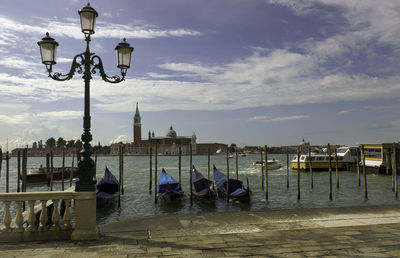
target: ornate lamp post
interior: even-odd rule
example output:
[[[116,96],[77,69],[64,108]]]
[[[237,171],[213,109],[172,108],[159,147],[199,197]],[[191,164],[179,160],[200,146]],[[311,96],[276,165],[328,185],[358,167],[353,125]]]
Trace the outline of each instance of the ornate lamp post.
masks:
[[[102,61],[100,57],[90,52],[89,44],[91,40],[90,36],[95,33],[95,24],[98,13],[89,4],[78,11],[81,22],[81,29],[85,36],[86,46],[86,51],[76,55],[73,59],[70,71],[66,74],[62,74],[57,72],[52,73],[52,66],[56,64],[56,56],[58,43],[46,33],[46,35],[38,44],[40,47],[42,62],[46,66],[49,77],[55,80],[60,81],[70,80],[76,72],[83,75],[82,77],[85,83],[84,102],[83,132],[81,139],[83,143],[82,158],[78,165],[78,175],[79,179],[76,183],[76,191],[94,191],[96,182],[93,180],[94,172],[94,162],[91,158],[92,150],[90,143],[92,136],[90,132],[91,123],[90,110],[90,81],[97,70],[103,80],[110,83],[118,83],[124,80],[126,75],[127,70],[130,66],[131,56],[133,49],[124,38],[122,42],[117,45],[115,49],[117,54],[117,67],[121,69],[121,76],[108,76],[104,71]]]

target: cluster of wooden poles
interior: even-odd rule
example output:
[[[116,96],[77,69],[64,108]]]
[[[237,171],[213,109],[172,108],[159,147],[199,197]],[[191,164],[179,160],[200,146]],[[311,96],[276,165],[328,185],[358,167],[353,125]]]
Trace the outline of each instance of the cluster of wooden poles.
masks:
[[[397,165],[397,161],[396,144],[393,144],[391,159],[392,169],[392,191],[395,192],[395,197],[398,197]],[[368,199],[367,181],[365,160],[364,149],[364,145],[361,145],[362,170],[364,190],[364,195],[365,199]],[[329,199],[332,200],[332,160],[331,156],[332,154],[330,145],[328,142],[327,146],[327,150],[329,158],[329,165],[328,169],[329,173]],[[297,177],[297,199],[300,200],[300,146],[297,149],[297,166],[298,170]],[[335,147],[334,154],[336,173],[336,188],[339,188],[339,175],[337,151]],[[357,149],[357,161],[356,159],[358,187],[362,186],[361,185],[361,177],[359,155],[359,149]],[[313,187],[313,175],[311,153],[311,149],[309,149],[309,166],[310,184],[311,190]],[[287,161],[287,172],[286,183],[288,189],[289,187],[289,155],[287,151],[286,155]],[[266,188],[266,197],[268,200],[268,185]],[[267,149],[265,146],[265,153],[267,153]],[[266,184],[268,181],[266,178]]]

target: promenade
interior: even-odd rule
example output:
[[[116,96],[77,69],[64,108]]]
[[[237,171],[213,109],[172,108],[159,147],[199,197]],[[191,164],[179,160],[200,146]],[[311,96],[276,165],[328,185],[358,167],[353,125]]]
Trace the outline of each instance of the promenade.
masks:
[[[55,257],[59,258],[68,257],[166,257],[344,257],[400,257],[400,206],[373,206],[367,207],[316,209],[306,209],[254,212],[247,211],[183,215],[170,214],[144,218],[136,218],[107,225],[100,228],[101,236],[98,241],[77,242],[67,241],[40,243],[1,244],[0,257]]]

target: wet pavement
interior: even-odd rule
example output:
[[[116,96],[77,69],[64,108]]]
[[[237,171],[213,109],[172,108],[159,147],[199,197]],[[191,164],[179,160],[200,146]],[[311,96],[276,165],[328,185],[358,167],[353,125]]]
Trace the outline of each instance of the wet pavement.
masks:
[[[162,256],[179,257],[335,257],[400,257],[400,205],[387,206],[357,207],[321,209],[302,209],[258,212],[243,211],[184,215],[173,214],[131,219],[110,224],[100,228],[101,235],[99,240],[78,242],[68,241],[42,242],[11,244],[2,244],[0,250],[0,257],[107,257],[158,257]]]

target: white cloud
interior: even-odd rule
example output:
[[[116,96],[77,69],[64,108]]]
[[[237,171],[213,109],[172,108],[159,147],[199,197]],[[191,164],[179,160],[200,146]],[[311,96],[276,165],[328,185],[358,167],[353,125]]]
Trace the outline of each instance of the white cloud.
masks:
[[[359,110],[360,109],[348,109],[346,110],[342,110],[337,112],[336,114],[339,115],[343,115],[355,112]]]
[[[263,122],[277,122],[286,121],[297,120],[301,120],[310,118],[310,116],[306,115],[295,115],[291,116],[276,117],[264,116],[257,116],[251,117],[250,116],[249,121],[253,121],[258,122],[256,121]]]
[[[123,142],[121,143],[128,143],[132,141],[130,137],[127,135],[120,135],[118,136],[113,140],[108,143],[110,144]]]

